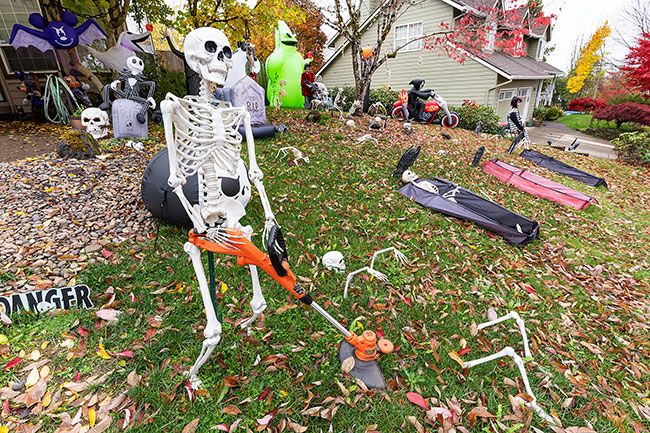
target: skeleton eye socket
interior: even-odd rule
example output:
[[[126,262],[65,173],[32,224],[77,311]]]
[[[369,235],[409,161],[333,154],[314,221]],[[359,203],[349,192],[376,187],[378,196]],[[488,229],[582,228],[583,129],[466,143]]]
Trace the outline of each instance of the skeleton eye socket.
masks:
[[[213,41],[206,41],[204,45],[205,50],[210,53],[214,53],[216,52],[218,47],[216,43]]]
[[[97,117],[95,117],[94,119],[93,117],[93,122],[97,122],[97,123],[101,121],[101,119]]]
[[[231,47],[225,46],[222,51],[217,57],[219,60],[223,60],[225,56],[225,58],[230,59],[232,56],[232,52],[230,48]]]

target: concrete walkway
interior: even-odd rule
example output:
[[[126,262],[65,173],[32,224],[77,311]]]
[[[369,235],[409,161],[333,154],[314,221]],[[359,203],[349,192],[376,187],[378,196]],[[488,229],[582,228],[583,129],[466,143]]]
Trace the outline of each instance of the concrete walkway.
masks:
[[[531,140],[534,144],[547,147],[549,139],[552,143],[550,146],[563,149],[571,144],[577,137],[581,143],[575,152],[588,154],[589,156],[608,159],[616,159],[617,157],[612,143],[606,140],[594,137],[571,129],[559,122],[551,122],[545,121],[541,127],[533,127],[527,128],[528,133]]]

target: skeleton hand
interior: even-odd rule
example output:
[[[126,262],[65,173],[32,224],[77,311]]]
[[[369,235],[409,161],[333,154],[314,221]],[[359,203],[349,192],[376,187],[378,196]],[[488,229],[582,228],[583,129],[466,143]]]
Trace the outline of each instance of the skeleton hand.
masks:
[[[279,226],[275,220],[273,215],[273,217],[266,218],[266,220],[262,236],[263,236],[264,245],[266,246],[270,229],[274,226],[277,225]]]
[[[257,165],[253,165],[249,170],[248,175],[250,180],[253,181],[258,180],[262,180],[264,176],[262,171],[261,170]]]
[[[156,105],[156,103],[153,97],[149,97],[148,99],[147,97],[147,102],[148,102],[151,109],[155,109]]]
[[[119,80],[116,80],[112,82],[111,81],[110,88],[113,90],[118,90],[118,85],[120,84]]]

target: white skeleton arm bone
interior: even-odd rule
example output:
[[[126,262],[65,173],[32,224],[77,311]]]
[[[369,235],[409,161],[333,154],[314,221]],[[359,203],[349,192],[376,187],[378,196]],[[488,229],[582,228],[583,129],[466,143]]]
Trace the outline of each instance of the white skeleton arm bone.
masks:
[[[344,298],[347,298],[347,294],[350,283],[355,275],[364,272],[368,272],[372,276],[376,277],[379,280],[383,282],[388,282],[388,279],[386,275],[371,268],[367,266],[359,269],[355,271],[349,273],[346,278],[346,282],[344,290]]]
[[[406,263],[407,257],[400,251],[394,247],[388,247],[390,248],[383,249],[375,252],[372,257],[370,265],[370,269],[374,269],[374,264],[377,257],[382,254],[392,251],[395,258],[402,265]]]

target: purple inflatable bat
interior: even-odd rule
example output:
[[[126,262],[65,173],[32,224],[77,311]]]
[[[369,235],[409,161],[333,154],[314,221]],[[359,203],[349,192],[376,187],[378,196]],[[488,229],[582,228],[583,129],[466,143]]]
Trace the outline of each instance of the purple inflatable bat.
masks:
[[[69,11],[63,11],[61,21],[48,22],[41,14],[34,13],[29,16],[29,23],[36,28],[32,28],[19,24],[14,24],[10,40],[10,44],[15,48],[33,46],[43,52],[47,51],[54,48],[61,49],[67,49],[76,47],[80,44],[85,45],[91,45],[95,40],[106,39],[106,34],[96,21],[92,19],[87,20],[77,27],[73,27],[79,22],[77,16]]]

